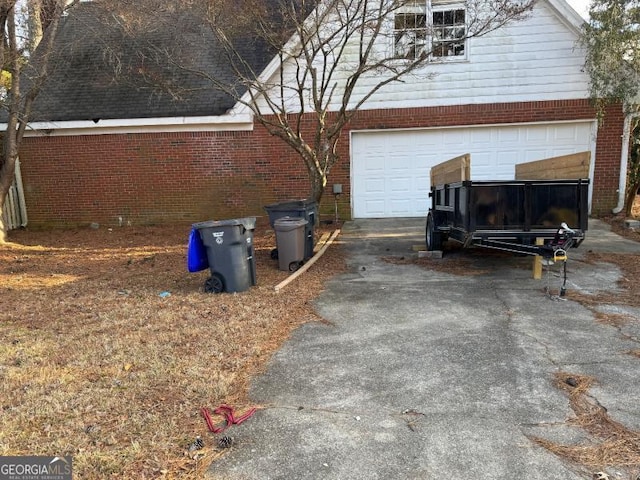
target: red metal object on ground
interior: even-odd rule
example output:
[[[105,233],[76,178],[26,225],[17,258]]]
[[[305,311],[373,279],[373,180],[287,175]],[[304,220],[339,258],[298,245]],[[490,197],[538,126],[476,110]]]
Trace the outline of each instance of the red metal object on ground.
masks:
[[[224,431],[232,425],[238,425],[242,423],[252,416],[255,412],[257,408],[252,408],[240,416],[235,416],[233,407],[225,404],[218,406],[214,411],[214,414],[222,416],[225,418],[225,424],[218,427],[214,424],[208,409],[204,407],[200,410],[207,424],[209,431],[210,431],[216,434]]]

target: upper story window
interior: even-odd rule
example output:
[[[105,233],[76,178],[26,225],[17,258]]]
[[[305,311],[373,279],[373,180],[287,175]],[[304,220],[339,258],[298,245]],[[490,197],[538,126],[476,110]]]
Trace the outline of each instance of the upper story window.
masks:
[[[454,57],[459,59],[466,57],[466,20],[465,9],[457,5],[446,4],[432,0],[407,0],[401,9],[395,14],[394,25],[394,53],[396,58],[417,59],[424,55],[428,55],[434,58]]]

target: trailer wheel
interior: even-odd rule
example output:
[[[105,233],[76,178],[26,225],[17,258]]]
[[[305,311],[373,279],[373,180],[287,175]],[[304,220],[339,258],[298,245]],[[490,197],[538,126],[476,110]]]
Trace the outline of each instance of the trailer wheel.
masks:
[[[442,250],[442,245],[443,241],[442,234],[436,231],[433,216],[430,212],[427,217],[426,230],[426,246],[428,251],[437,251]]]

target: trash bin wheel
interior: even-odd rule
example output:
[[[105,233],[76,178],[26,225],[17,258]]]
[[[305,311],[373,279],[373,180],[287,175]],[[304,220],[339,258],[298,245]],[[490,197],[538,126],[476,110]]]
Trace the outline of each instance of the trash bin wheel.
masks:
[[[271,259],[276,260],[279,258],[278,251],[278,249],[276,248],[274,249],[272,249],[270,253]]]
[[[291,262],[289,265],[289,271],[293,272],[298,270],[303,263],[302,261],[298,261],[294,262]]]
[[[205,281],[204,288],[205,292],[210,293],[221,293],[224,289],[224,283],[222,278],[219,274],[215,273],[209,278]]]
[[[426,246],[428,251],[435,251],[442,250],[442,233],[436,231],[434,220],[432,213],[429,213],[427,217],[426,228]]]

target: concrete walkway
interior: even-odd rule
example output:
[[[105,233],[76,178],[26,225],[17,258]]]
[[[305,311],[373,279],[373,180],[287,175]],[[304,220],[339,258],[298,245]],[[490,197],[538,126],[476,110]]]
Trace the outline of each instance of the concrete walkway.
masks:
[[[640,430],[640,402],[636,402],[640,360],[625,352],[640,348],[640,321],[617,328],[596,323],[592,312],[571,301],[552,301],[543,291],[544,281],[531,280],[531,259],[472,251],[453,251],[450,256],[468,266],[473,275],[445,273],[412,265],[388,263],[383,257],[417,257],[410,247],[424,242],[424,219],[354,221],[346,224],[341,237],[347,248],[350,272],[332,280],[317,302],[318,313],[329,322],[305,324],[272,360],[266,373],[254,382],[250,396],[255,403],[267,406],[249,421],[228,431],[234,438],[234,448],[210,468],[209,477],[223,479],[440,479],[571,480],[591,477],[531,442],[531,435],[567,443],[585,438],[583,432],[563,424],[571,413],[566,395],[553,386],[554,374],[559,371],[595,376],[599,383],[590,390],[614,419]],[[596,222],[582,247],[570,253],[569,288],[588,292],[616,288],[619,271],[610,264],[591,265],[580,260],[588,250],[640,253],[640,245],[609,233],[606,225]],[[561,282],[555,271],[545,278],[557,288]],[[640,311],[624,311],[639,318]]]

